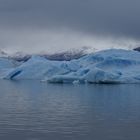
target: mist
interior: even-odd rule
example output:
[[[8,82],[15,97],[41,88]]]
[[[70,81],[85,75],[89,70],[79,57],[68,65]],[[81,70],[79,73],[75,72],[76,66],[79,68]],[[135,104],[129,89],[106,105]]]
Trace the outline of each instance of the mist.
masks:
[[[99,50],[111,48],[118,48],[131,49],[137,47],[140,43],[140,41],[131,38],[119,37],[97,35],[89,34],[84,33],[86,32],[81,32],[68,29],[60,28],[62,29],[42,29],[44,30],[38,29],[39,30],[33,29],[22,29],[18,30],[14,29],[1,30],[0,33],[0,49],[9,53],[14,53],[20,51],[20,52],[31,53],[37,53],[41,52],[52,53],[66,51],[72,49],[79,49],[83,47],[87,47],[91,48],[91,52],[94,48],[94,50]]]

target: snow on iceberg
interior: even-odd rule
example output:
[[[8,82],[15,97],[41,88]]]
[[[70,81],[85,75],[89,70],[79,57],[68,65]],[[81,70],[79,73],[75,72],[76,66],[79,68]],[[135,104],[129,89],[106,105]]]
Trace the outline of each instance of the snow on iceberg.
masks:
[[[43,80],[45,78],[49,78],[55,75],[63,75],[69,73],[78,69],[78,65],[71,62],[69,65],[69,61],[64,62],[62,61],[52,61],[48,60],[43,57],[37,56],[32,56],[29,60],[13,70],[8,73],[5,77],[7,79],[34,79]]]
[[[69,61],[51,61],[39,56],[32,56],[28,61],[17,67],[13,69],[9,70],[9,72],[3,77],[6,79],[36,79],[54,83],[140,83],[140,53],[135,51],[118,49],[109,49],[111,50],[106,50],[86,55],[78,59],[73,60]]]

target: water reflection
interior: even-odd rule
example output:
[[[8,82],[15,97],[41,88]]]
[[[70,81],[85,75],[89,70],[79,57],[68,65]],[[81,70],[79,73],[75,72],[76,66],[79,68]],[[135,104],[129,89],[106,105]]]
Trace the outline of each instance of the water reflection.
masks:
[[[140,139],[140,110],[139,112],[140,104],[140,87],[138,84],[128,85],[87,85],[55,84],[51,84],[41,83],[37,81],[0,81],[0,139],[9,140],[13,139],[28,140],[44,140],[48,139],[55,140],[94,140],[92,139],[101,140],[136,140]]]

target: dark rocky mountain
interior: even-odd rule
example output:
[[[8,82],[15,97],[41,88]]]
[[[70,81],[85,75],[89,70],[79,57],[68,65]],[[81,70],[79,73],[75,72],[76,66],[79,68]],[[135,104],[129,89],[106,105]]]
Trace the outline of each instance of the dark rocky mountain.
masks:
[[[92,52],[96,50],[93,48],[92,49],[89,47],[83,47],[80,49],[72,49],[70,50],[57,53],[50,54],[48,53],[43,53],[33,54],[36,55],[41,56],[47,58],[45,59],[52,60],[62,61],[66,60],[64,61],[69,61],[73,59],[77,59],[87,54],[88,53],[90,52],[88,51],[92,51]],[[32,56],[32,54],[27,54],[20,52],[18,52],[16,53],[11,56],[8,56],[11,58],[15,60],[20,62],[22,61],[26,62],[25,61],[29,60]]]
[[[138,47],[133,49],[136,51],[139,51],[140,53],[140,47]]]

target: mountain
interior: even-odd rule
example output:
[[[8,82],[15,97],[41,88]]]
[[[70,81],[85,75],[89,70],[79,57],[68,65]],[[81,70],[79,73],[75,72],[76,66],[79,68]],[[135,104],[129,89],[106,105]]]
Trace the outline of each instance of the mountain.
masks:
[[[64,61],[69,61],[73,59],[77,59],[91,52],[95,51],[96,50],[90,47],[83,47],[79,49],[70,49],[70,50],[57,53],[49,54],[50,53],[46,53],[42,52],[44,53],[32,54],[28,54],[21,52],[17,52],[12,55],[9,56],[10,58],[20,62],[22,61],[24,62],[28,60],[33,56],[31,55],[35,55],[43,57],[49,60],[55,60],[62,61],[66,60]]]
[[[1,50],[0,51],[0,57],[8,57],[8,54],[5,52]]]
[[[139,51],[140,53],[140,47],[138,47],[133,49],[136,51]]]
[[[9,55],[9,59],[10,58],[19,62],[25,62],[30,59],[32,55],[31,54],[27,54],[22,52],[17,52],[11,55]]]
[[[79,49],[71,49],[67,51],[59,52],[61,53],[47,54],[41,54],[38,56],[42,56],[48,59],[48,60],[52,60],[65,61],[63,60],[68,61],[75,59],[77,59],[89,53],[89,49],[90,50],[92,49],[89,47],[85,47],[87,46],[83,47]]]

